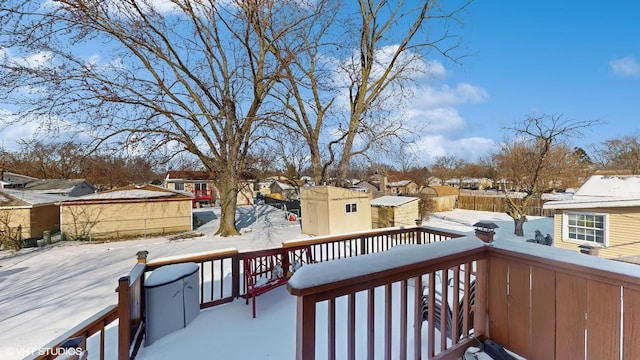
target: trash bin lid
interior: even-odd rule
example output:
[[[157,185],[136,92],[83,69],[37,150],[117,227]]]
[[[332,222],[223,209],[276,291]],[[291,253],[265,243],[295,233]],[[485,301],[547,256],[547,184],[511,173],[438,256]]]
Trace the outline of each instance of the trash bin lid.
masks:
[[[155,287],[167,284],[188,276],[198,271],[199,267],[196,263],[190,262],[188,263],[182,263],[162,266],[152,271],[150,276],[145,281],[145,287]]]

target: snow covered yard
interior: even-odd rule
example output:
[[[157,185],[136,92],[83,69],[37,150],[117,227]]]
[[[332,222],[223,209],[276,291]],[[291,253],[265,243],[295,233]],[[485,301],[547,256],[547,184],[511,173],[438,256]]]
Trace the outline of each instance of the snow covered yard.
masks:
[[[116,303],[115,287],[118,278],[126,274],[134,266],[136,251],[148,250],[150,259],[228,248],[243,250],[280,246],[283,241],[308,237],[300,233],[299,223],[288,223],[283,212],[267,206],[248,206],[239,208],[237,220],[242,226],[240,237],[222,238],[213,235],[217,227],[218,209],[205,208],[196,210],[200,217],[211,220],[199,229],[205,236],[174,241],[159,238],[98,244],[61,243],[41,249],[22,251],[16,254],[0,252],[0,359],[21,359],[27,350],[35,350],[108,305]],[[192,332],[183,340],[174,340],[188,344],[192,342],[215,344],[212,339],[223,339],[215,349],[230,349],[235,340],[243,344],[266,341],[270,344],[277,343],[274,350],[265,350],[265,358],[288,358],[279,356],[282,348],[291,355],[294,347],[295,299],[282,288],[260,296],[258,303],[258,319],[252,319],[250,309],[245,306],[243,300],[205,311],[189,326],[204,337],[195,339]],[[432,214],[424,225],[459,231],[472,232],[474,223],[480,220],[491,221],[499,225],[497,237],[523,241],[532,237],[535,230],[552,234],[553,219],[531,218],[525,225],[525,238],[513,237],[513,222],[506,214],[455,210],[450,212]],[[158,351],[155,345],[141,352],[140,358],[159,358],[146,355]],[[235,353],[219,353],[219,358],[234,359]],[[248,349],[255,355],[255,347],[244,345]],[[256,320],[264,323],[263,327],[257,327]],[[220,350],[207,354],[216,356]],[[264,330],[252,332],[254,327]],[[283,305],[274,308],[274,303]],[[278,329],[289,329],[287,333]],[[157,344],[164,343],[162,338]]]

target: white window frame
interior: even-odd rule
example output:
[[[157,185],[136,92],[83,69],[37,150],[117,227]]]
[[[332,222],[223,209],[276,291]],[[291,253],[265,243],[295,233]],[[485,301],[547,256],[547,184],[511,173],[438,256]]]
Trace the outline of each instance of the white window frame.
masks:
[[[182,182],[178,182],[174,183],[174,190],[180,191],[184,191],[185,187],[185,184]]]
[[[345,203],[345,213],[348,214],[353,214],[358,212],[358,203],[356,202],[352,202],[348,203]]]
[[[589,244],[601,247],[609,247],[609,214],[607,213],[588,212],[572,211],[563,211],[562,218],[562,241],[581,244]],[[570,238],[569,225],[569,219],[571,215],[597,216],[603,217],[603,241],[602,243],[592,240]],[[572,225],[570,226],[584,229],[587,231],[598,228],[586,226]],[[589,236],[589,234],[585,234],[585,236]]]

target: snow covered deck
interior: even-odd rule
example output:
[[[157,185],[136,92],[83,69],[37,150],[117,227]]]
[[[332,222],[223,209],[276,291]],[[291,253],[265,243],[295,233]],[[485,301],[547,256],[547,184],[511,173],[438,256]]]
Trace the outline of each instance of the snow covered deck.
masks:
[[[260,296],[258,318],[252,320],[250,308],[241,299],[205,310],[188,327],[159,340],[151,346],[141,348],[136,359],[211,358],[217,354],[226,359],[326,359],[367,358],[369,353],[377,358],[424,358],[457,359],[466,347],[476,345],[475,341],[466,337],[467,332],[481,338],[489,337],[526,358],[562,359],[569,358],[638,358],[640,346],[634,338],[640,329],[640,277],[640,267],[535,244],[497,241],[488,246],[471,237],[421,246],[401,246],[391,251],[337,260],[303,267],[291,280],[289,289],[279,288]],[[465,303],[465,290],[470,278],[464,273],[464,266],[472,263],[478,283],[473,314],[460,312],[452,315],[454,324],[459,316],[472,316],[475,325],[442,339],[439,333],[447,326],[429,313],[423,322],[421,293],[415,293],[415,286],[428,286],[430,292],[448,293],[445,303]],[[434,288],[427,285],[434,278]],[[449,269],[445,274],[437,269]],[[433,309],[435,301],[428,304]]]

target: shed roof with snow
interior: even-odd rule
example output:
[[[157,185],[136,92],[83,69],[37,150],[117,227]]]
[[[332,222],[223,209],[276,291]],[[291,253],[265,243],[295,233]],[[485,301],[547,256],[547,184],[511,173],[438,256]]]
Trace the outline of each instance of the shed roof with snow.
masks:
[[[418,201],[420,199],[416,197],[398,196],[393,196],[387,195],[371,200],[371,206],[397,207],[401,206],[414,201]]]

